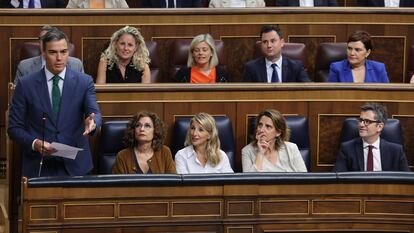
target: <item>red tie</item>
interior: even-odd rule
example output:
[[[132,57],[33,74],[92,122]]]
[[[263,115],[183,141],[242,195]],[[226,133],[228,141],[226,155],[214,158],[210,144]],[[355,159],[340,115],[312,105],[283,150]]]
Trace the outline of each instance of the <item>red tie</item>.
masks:
[[[367,164],[367,171],[373,171],[373,155],[372,150],[373,146],[372,145],[368,145],[368,149]]]

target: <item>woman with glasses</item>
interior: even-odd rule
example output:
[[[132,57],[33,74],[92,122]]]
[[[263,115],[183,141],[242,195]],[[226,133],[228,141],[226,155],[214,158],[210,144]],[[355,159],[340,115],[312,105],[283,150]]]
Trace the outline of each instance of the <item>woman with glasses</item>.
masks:
[[[177,172],[172,157],[171,151],[167,146],[163,145],[165,137],[164,125],[160,118],[155,113],[143,111],[138,113],[132,117],[128,124],[124,138],[127,148],[122,150],[117,154],[115,163],[112,169],[112,173],[117,174],[130,174],[169,173],[173,174]]]
[[[193,117],[190,122],[190,126],[187,132],[185,143],[186,147],[178,151],[175,156],[175,160],[178,174],[205,173],[233,173],[229,160],[225,152],[220,149],[220,141],[218,135],[218,130],[214,119],[211,115],[202,112]]]
[[[242,149],[242,162],[243,172],[307,172],[306,167],[297,145],[288,141],[290,133],[289,129],[283,116],[279,111],[272,109],[267,109],[257,115],[256,122],[256,132],[254,141]]]

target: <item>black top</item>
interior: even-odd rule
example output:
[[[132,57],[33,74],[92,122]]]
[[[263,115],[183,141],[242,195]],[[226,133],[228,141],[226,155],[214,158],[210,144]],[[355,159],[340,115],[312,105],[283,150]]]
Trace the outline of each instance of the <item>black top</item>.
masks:
[[[109,69],[109,65],[107,66],[106,73],[106,83],[141,83],[142,79],[143,72],[138,70],[133,67],[132,63],[130,63],[126,66],[125,77],[123,80],[121,72],[117,64],[113,65],[112,69]]]
[[[189,83],[191,80],[191,67],[183,67],[176,73],[175,78],[175,82]],[[216,66],[216,83],[224,82],[228,82],[229,78],[227,74],[223,69],[218,66]]]
[[[132,149],[133,151],[132,155],[134,158],[135,164],[137,169],[136,172],[138,174],[144,174],[141,168],[137,159],[137,157],[134,149]],[[152,174],[151,168],[150,167],[147,173],[148,174]]]

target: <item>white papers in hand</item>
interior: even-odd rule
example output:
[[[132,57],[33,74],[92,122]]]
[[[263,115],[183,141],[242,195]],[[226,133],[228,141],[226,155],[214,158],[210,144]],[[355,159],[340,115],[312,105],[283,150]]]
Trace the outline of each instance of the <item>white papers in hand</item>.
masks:
[[[54,142],[52,142],[50,146],[54,148],[58,151],[52,154],[52,155],[70,159],[74,160],[76,157],[78,152],[83,150],[83,148],[79,148],[70,146],[65,144]]]

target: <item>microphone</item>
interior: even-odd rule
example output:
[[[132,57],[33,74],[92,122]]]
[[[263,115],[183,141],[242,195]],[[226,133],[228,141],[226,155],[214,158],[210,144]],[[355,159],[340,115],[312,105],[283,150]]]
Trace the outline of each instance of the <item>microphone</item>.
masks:
[[[45,120],[46,122],[45,112],[43,112],[42,115],[42,126],[41,131],[42,137],[41,154],[41,158],[39,166],[38,177],[40,177],[41,176],[41,172],[43,163],[44,153],[44,149],[45,133]]]

